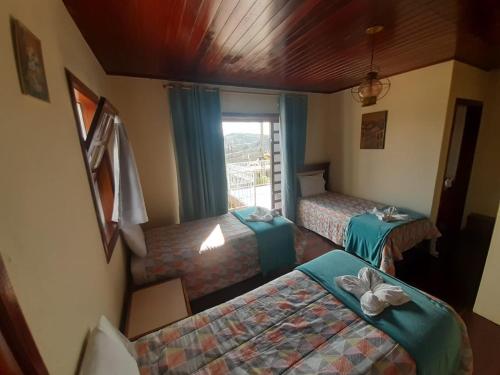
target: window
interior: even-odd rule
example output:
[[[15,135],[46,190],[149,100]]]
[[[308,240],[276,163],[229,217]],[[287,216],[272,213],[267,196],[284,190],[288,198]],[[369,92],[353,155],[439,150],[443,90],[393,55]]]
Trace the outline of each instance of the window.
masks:
[[[117,112],[105,98],[100,98],[70,72],[66,71],[79,139],[90,186],[97,218],[107,261],[109,262],[118,236],[118,224],[112,221],[112,216],[114,200],[114,178],[112,161],[113,149],[113,141],[112,137],[114,121]]]
[[[225,115],[222,124],[224,137],[229,209],[256,205],[271,209],[276,208],[281,210],[281,152],[279,142],[279,122],[277,116],[233,116]]]

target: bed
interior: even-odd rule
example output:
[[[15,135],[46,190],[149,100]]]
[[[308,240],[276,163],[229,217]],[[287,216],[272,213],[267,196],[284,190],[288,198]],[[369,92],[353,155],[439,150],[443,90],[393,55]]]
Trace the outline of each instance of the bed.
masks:
[[[344,374],[417,374],[417,363],[402,346],[388,335],[363,319],[306,274],[297,269],[248,293],[143,337],[135,342],[138,366],[142,375],[173,374],[245,374],[249,373],[270,374],[278,373],[297,374],[335,373]],[[450,318],[457,324],[456,374],[472,374],[472,356],[467,333],[462,321],[451,308],[446,307]],[[341,251],[345,256],[354,257]]]
[[[360,198],[328,191],[314,196],[299,199],[297,205],[297,224],[318,234],[341,246],[345,244],[346,229],[351,218],[376,208],[381,209],[387,205]],[[441,234],[434,224],[429,219],[409,222],[396,228],[390,233],[382,250],[380,269],[392,275],[396,274],[394,262],[403,259],[403,253],[425,240],[432,240],[438,238]],[[325,171],[325,181],[328,181],[328,174],[329,162],[307,166],[302,170],[305,174],[314,171]]]
[[[190,300],[198,298],[250,278],[260,273],[259,254],[256,236],[253,231],[239,220],[233,214],[229,213],[224,215],[151,229],[145,232],[147,255],[143,258],[132,255],[131,264],[132,277],[135,285],[143,285],[168,278],[183,277],[187,293]],[[300,231],[295,228],[295,245],[297,264],[302,261],[303,251],[307,241]]]

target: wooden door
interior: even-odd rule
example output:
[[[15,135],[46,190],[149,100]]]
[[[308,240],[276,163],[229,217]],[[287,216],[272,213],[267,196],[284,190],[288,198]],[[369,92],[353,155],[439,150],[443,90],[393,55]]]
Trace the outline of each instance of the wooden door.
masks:
[[[437,225],[444,237],[454,237],[459,233],[461,226],[474,157],[482,112],[482,103],[468,100],[457,99],[455,110],[454,120],[450,143],[445,176],[443,181],[441,199],[438,214]]]
[[[47,375],[48,372],[34,341],[23,315],[12,286],[9,279],[3,262],[0,255],[0,374],[11,375],[20,375],[24,374],[37,375]]]

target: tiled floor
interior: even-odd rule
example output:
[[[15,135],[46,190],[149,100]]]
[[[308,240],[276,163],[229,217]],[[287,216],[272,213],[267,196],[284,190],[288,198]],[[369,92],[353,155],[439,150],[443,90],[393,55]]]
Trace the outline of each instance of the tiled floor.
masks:
[[[461,314],[468,328],[468,332],[473,352],[474,368],[474,374],[483,375],[500,375],[500,326],[470,311],[466,311]]]
[[[325,238],[311,231],[304,228],[298,227],[299,232],[302,237],[305,244],[306,244],[303,257],[303,262],[307,262],[319,256],[320,256],[333,249],[339,249],[340,247],[336,245],[332,242]]]

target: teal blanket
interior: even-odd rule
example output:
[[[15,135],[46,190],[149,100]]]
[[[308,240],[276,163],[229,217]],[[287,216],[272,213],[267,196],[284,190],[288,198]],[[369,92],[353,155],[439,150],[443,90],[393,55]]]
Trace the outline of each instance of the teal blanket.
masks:
[[[350,253],[358,256],[367,261],[376,268],[380,267],[382,255],[382,250],[386,242],[388,236],[392,230],[399,226],[407,224],[412,221],[424,219],[424,215],[405,209],[398,209],[398,212],[409,215],[410,219],[403,221],[385,222],[378,219],[374,214],[366,213],[352,217],[349,222],[346,229],[346,238],[344,244],[345,250]]]
[[[357,275],[360,269],[369,265],[363,261],[342,251],[336,250],[328,253],[296,268],[316,281],[358,315],[372,325],[386,333],[402,346],[415,360],[418,374],[433,375],[455,374],[460,364],[461,336],[461,329],[460,324],[449,309],[443,304],[432,299],[418,290],[384,273],[379,272],[386,283],[399,286],[410,296],[411,301],[403,305],[388,307],[379,315],[375,317],[369,317],[363,314],[358,299],[338,286],[335,281],[335,277],[346,275]]]
[[[245,220],[247,216],[255,212],[255,207],[251,207],[232,211],[233,215],[255,232],[258,244],[260,265],[262,273],[266,275],[270,272],[279,270],[289,268],[295,265],[295,253],[293,224],[288,220],[280,216],[274,217],[272,222],[253,222]]]

